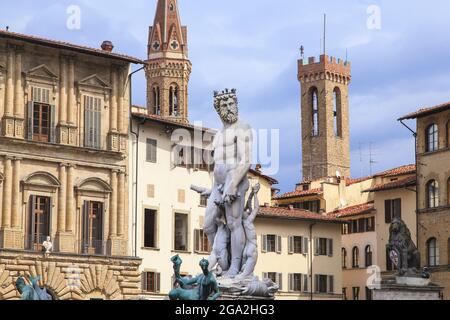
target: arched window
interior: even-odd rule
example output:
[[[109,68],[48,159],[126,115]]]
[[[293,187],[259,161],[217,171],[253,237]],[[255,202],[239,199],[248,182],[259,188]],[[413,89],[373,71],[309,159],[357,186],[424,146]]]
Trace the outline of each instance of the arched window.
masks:
[[[334,133],[336,137],[342,137],[342,110],[341,97],[341,93],[340,88],[336,87],[333,92],[333,117],[334,129]]]
[[[427,188],[426,192],[427,198],[427,208],[435,208],[439,206],[439,186],[437,181],[436,180],[432,180],[427,183],[426,188]]]
[[[440,265],[439,264],[439,249],[437,245],[437,241],[436,238],[432,238],[427,241],[427,262],[428,266],[432,267]]]
[[[154,114],[157,115],[161,115],[160,95],[160,90],[159,86],[155,85],[153,88],[152,92],[153,96],[153,104]]]
[[[439,146],[438,139],[438,127],[435,123],[426,128],[426,152],[432,152],[437,151]]]
[[[175,117],[179,115],[179,90],[177,85],[171,85],[169,91],[169,108],[170,116],[174,116]]]
[[[342,268],[345,269],[347,268],[347,250],[344,248],[343,247],[341,251],[342,259]]]
[[[352,251],[352,267],[355,268],[359,268],[359,249],[358,247],[354,247]]]
[[[312,119],[312,136],[318,136],[319,134],[319,109],[318,92],[317,88],[313,88],[311,91],[311,99]]]
[[[370,245],[367,245],[365,249],[365,266],[368,267],[372,266],[372,250]]]

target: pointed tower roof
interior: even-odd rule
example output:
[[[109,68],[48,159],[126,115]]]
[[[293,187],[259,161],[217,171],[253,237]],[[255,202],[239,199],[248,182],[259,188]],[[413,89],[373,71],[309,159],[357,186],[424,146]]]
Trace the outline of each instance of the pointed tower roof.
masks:
[[[174,58],[187,58],[187,28],[181,25],[181,22],[179,13],[177,0],[158,0],[157,5],[156,13],[153,25],[150,29],[149,35],[148,50],[149,59],[157,56],[161,57],[162,52],[164,57],[169,53]]]

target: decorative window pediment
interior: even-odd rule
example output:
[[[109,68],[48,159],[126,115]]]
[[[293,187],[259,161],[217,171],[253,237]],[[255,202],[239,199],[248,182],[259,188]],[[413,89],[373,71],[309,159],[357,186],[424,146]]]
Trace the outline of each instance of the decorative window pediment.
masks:
[[[35,188],[58,189],[61,185],[59,181],[56,177],[49,173],[45,172],[36,172],[29,175],[24,179],[23,178],[22,183],[26,189]]]
[[[54,73],[44,64],[38,66],[31,69],[26,73],[27,77],[33,77],[48,80],[52,82],[57,80],[58,76]]]
[[[111,89],[108,83],[107,83],[96,74],[87,77],[79,81],[77,85],[81,86],[100,89],[105,90],[109,90]]]
[[[77,192],[86,193],[104,194],[108,194],[112,192],[112,189],[108,183],[101,179],[97,178],[88,178],[78,183],[75,188],[76,188]]]

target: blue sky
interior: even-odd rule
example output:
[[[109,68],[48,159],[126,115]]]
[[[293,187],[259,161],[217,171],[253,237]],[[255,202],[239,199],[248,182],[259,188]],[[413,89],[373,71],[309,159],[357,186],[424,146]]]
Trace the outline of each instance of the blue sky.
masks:
[[[346,49],[352,65],[353,80],[350,90],[350,114],[352,161],[352,176],[357,177],[370,174],[369,144],[372,144],[373,172],[414,162],[414,145],[410,133],[396,121],[397,117],[421,107],[450,101],[449,20],[450,4],[445,0],[422,1],[376,1],[350,0],[342,1],[320,0],[316,1],[296,0],[230,0],[224,1],[202,0],[179,0],[182,23],[188,26],[190,58],[194,66],[190,84],[190,121],[202,120],[205,126],[220,127],[212,106],[212,90],[235,86],[239,92],[241,116],[255,128],[280,129],[281,149],[279,178],[282,191],[290,191],[301,178],[300,95],[296,66],[300,45],[305,46],[305,56],[319,56],[323,13],[328,15],[327,51],[330,55],[345,58]],[[153,23],[156,0],[121,1],[117,0],[38,0],[18,0],[0,2],[0,28],[7,26],[13,31],[36,35],[97,47],[106,39],[114,41],[116,51],[145,59],[148,27]],[[66,26],[68,15],[66,11],[69,5],[78,5],[81,10],[81,29],[69,30]],[[377,5],[381,10],[381,29],[368,29],[367,24],[368,17],[367,8],[371,5]],[[142,72],[134,81],[134,103],[145,105],[145,80]]]

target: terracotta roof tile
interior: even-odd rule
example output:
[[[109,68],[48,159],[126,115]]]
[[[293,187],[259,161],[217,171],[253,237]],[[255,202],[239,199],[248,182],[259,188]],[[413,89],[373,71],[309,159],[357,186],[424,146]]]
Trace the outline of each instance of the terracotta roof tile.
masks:
[[[279,183],[278,180],[275,179],[269,176],[265,175],[261,172],[258,171],[254,169],[250,169],[250,171],[249,172],[268,181],[270,184],[274,185]]]
[[[145,63],[140,59],[126,55],[105,51],[101,49],[98,49],[80,45],[78,45],[67,42],[53,40],[35,36],[22,34],[4,30],[0,30],[0,38],[4,38],[15,39],[29,42],[42,45],[72,50],[88,54],[92,54],[109,58],[113,58],[139,64]]]
[[[276,207],[261,207],[258,217],[274,218],[294,220],[304,220],[313,221],[338,223],[342,223],[342,220],[338,219],[334,217],[328,216],[323,215],[304,210],[286,208]]]
[[[291,198],[298,197],[314,195],[319,195],[323,194],[323,190],[321,189],[312,189],[304,191],[302,190],[291,192],[290,192],[274,197],[275,200]]]
[[[416,111],[406,115],[398,119],[399,121],[404,120],[414,119],[422,117],[436,113],[448,110],[450,109],[450,101],[446,103],[435,106],[422,108]]]
[[[408,174],[415,173],[416,169],[416,166],[414,165],[407,165],[403,166],[392,169],[376,174],[374,177],[391,177],[395,176]]]
[[[406,178],[382,184],[377,185],[369,189],[364,191],[365,192],[370,192],[383,191],[412,186],[416,185],[416,178],[415,176],[411,176]]]
[[[138,118],[142,118],[161,123],[166,124],[172,125],[189,129],[192,129],[199,128],[189,123],[184,123],[169,119],[161,116],[155,115],[150,115],[146,113],[136,112],[132,112],[132,116]],[[200,128],[204,131],[211,131],[212,133],[216,132],[216,130],[204,127]],[[132,106],[135,107],[137,106]]]
[[[372,177],[362,177],[364,178],[359,178],[355,179],[349,178],[346,179],[346,185],[348,186],[358,183],[366,181],[372,179]]]
[[[330,217],[339,218],[347,217],[365,214],[369,213],[376,209],[374,207],[374,202],[369,202],[367,203],[361,204],[353,206],[348,207],[343,209],[337,210],[328,214]]]

